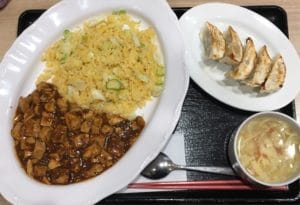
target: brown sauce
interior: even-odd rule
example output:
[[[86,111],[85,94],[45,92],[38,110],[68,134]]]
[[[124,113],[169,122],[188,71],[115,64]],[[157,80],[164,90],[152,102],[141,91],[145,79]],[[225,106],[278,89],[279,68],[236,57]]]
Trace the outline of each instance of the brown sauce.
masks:
[[[43,82],[37,85],[37,89],[27,97],[20,97],[11,132],[14,139],[16,152],[21,163],[27,174],[39,181],[48,184],[66,184],[75,183],[95,176],[100,174],[118,161],[127,151],[136,140],[144,127],[145,123],[142,117],[137,117],[133,120],[129,120],[117,115],[97,112],[89,109],[85,109],[70,103],[60,96],[55,86],[51,84]]]

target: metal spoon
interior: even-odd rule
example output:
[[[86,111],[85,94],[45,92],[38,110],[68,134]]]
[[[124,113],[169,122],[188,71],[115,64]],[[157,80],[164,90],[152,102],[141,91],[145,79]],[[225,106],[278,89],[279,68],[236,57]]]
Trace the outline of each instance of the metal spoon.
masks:
[[[161,153],[142,171],[141,175],[145,177],[151,179],[158,179],[162,178],[166,176],[171,172],[175,170],[184,170],[197,171],[211,173],[226,175],[235,176],[235,175],[232,169],[227,167],[211,167],[205,166],[195,167],[191,167],[180,165],[174,164],[171,160],[166,154],[162,153]]]

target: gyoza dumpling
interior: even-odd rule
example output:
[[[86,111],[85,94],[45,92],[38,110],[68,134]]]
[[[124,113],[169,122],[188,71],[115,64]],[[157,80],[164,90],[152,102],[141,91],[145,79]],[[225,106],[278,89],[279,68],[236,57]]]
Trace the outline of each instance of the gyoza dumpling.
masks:
[[[231,65],[235,65],[240,63],[242,59],[243,55],[243,47],[239,37],[236,31],[230,26],[229,27],[225,35],[225,43],[226,41],[225,53],[224,57],[220,60],[221,63],[225,63]]]
[[[254,68],[254,67],[256,63],[256,53],[255,46],[252,39],[251,38],[247,38],[246,43],[245,49],[244,50],[244,54],[241,63],[239,64],[226,74],[228,76],[236,80],[244,80],[249,77]]]
[[[284,61],[281,55],[280,55],[275,59],[270,72],[265,82],[262,86],[260,91],[263,93],[269,93],[274,92],[281,88],[284,82],[286,73],[286,69]]]
[[[206,24],[206,28],[203,34],[203,42],[206,54],[209,59],[216,60],[220,59],[224,56],[225,50],[225,40],[221,31],[215,26],[208,22]]]
[[[260,51],[257,59],[257,63],[252,77],[245,83],[248,85],[252,87],[256,87],[262,85],[265,81],[271,69],[272,61],[268,53],[267,48],[266,46],[263,46]]]

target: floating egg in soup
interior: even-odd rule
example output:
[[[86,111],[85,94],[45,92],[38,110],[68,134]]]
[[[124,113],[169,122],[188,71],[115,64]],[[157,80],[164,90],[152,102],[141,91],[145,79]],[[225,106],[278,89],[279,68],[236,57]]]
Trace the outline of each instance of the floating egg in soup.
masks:
[[[268,116],[261,116],[253,119],[246,123],[240,131],[237,145],[238,151],[238,157],[241,164],[251,176],[263,182],[272,184],[285,182],[300,174],[300,138],[299,134],[294,127],[286,121],[281,119]]]

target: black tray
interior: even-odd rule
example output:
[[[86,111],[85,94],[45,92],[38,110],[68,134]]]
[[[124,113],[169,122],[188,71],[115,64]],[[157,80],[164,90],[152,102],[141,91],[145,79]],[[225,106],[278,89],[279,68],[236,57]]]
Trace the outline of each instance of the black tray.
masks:
[[[231,132],[235,128],[246,118],[253,113],[239,110],[226,105],[216,100],[206,93],[191,80],[186,98],[185,100],[181,116],[175,131],[179,131],[185,133],[185,143],[186,161],[188,165],[195,166],[204,165],[229,166],[229,162],[227,156],[227,143]],[[176,191],[118,194],[111,195],[97,204],[149,204],[156,203],[162,204],[205,203],[220,203],[224,204],[243,203],[273,203],[291,203],[300,204],[300,183],[297,181],[290,185],[288,191],[252,190],[239,191],[219,190],[194,190]],[[287,16],[285,11],[281,8],[277,6],[251,6],[246,8],[255,11],[268,19],[276,25],[284,33],[288,36]],[[18,26],[18,35],[42,14],[45,10],[27,10],[20,15]],[[232,179],[232,177],[227,177],[201,173],[188,172],[187,177],[189,181],[196,180],[219,179]],[[295,118],[295,110],[294,101],[278,111],[282,112]],[[179,18],[188,8],[173,8]]]

